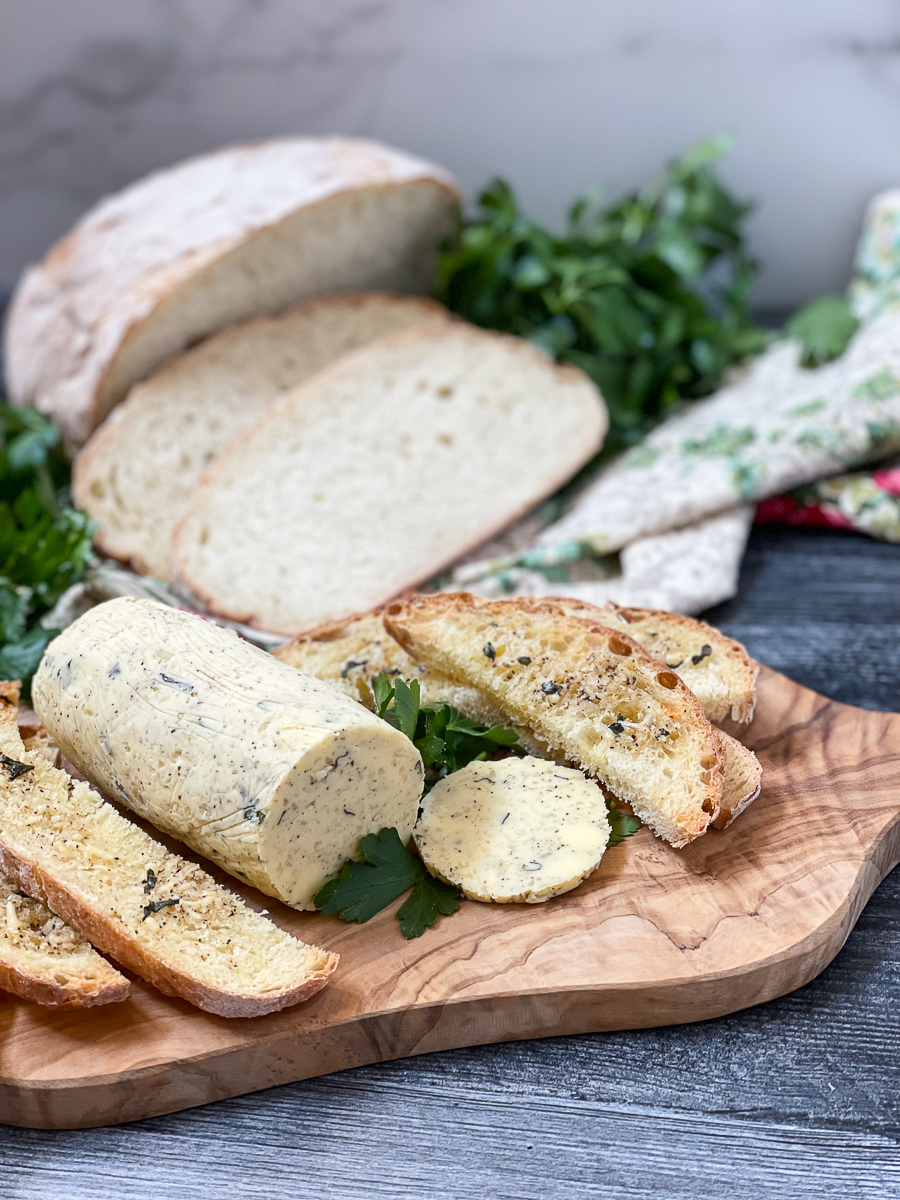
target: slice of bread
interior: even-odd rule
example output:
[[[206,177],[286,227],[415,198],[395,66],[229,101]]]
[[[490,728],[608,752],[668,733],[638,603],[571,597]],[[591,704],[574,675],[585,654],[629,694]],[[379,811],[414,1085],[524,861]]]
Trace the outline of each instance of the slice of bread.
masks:
[[[412,597],[387,606],[384,626],[414,658],[422,658],[439,671],[486,692],[517,724],[529,726],[542,741],[595,776],[632,807],[638,817],[674,846],[682,846],[701,835],[718,815],[723,788],[724,752],[716,730],[707,721],[697,700],[682,681],[623,633],[562,613],[556,605],[527,600],[487,601],[462,593]]]
[[[303,672],[321,678],[372,709],[371,679],[384,670],[408,680],[419,679],[422,703],[448,702],[476,721],[489,726],[510,722],[509,715],[476,688],[460,684],[411,657],[384,629],[383,609],[323,625],[302,634],[273,653]],[[653,631],[659,631],[659,636],[688,637],[692,631],[701,639],[701,648],[708,644],[713,648],[712,660],[723,665],[715,675],[699,674],[699,701],[708,719],[721,710],[719,681],[724,678],[731,691],[725,702],[743,712],[754,700],[751,681],[755,682],[758,665],[748,658],[746,669],[741,658],[730,653],[733,646],[742,654],[744,649],[708,625],[673,614],[653,611],[652,629],[642,643],[648,651],[654,647]],[[726,828],[760,793],[761,767],[753,752],[721,730],[717,731],[725,753],[725,769],[720,812],[714,823],[716,829]],[[623,622],[618,607],[602,608],[555,598],[551,600],[574,613],[597,613],[597,619],[613,628],[634,628]],[[560,759],[528,729],[515,725],[520,742],[534,757]],[[704,686],[711,677],[716,686]],[[648,611],[628,609],[629,614]]]
[[[759,795],[761,790],[762,768],[754,753],[736,739],[720,730],[719,737],[725,753],[725,769],[722,800],[719,813],[712,825],[719,830],[727,828]]]
[[[599,391],[580,370],[558,365],[525,341],[452,322],[383,339],[346,356],[276,403],[259,422],[218,457],[196,491],[188,513],[175,532],[173,558],[177,575],[211,611],[264,629],[290,634],[382,603],[404,589],[429,578],[554,491],[597,451],[608,425]]]
[[[88,1007],[124,1000],[130,993],[130,982],[96,952],[86,939],[50,911],[45,904],[27,896],[13,879],[0,874],[0,988],[27,1000],[48,1006],[74,1008]]]
[[[730,718],[742,724],[752,719],[759,666],[747,653],[742,645],[710,626],[695,619],[667,612],[608,604],[600,607],[562,597],[551,597],[546,601],[558,605],[562,611],[621,630],[640,644],[654,657],[679,675],[698,698],[708,719],[717,722]]]
[[[31,404],[58,422],[68,448],[80,446],[133,385],[166,359],[229,324],[256,316],[273,314],[305,298],[340,291],[377,288],[425,294],[430,291],[439,240],[453,228],[460,198],[448,174],[431,164],[372,142],[338,138],[283,138],[220,149],[154,173],[95,205],[47,255],[23,276],[12,299],[7,321],[4,356],[8,394],[14,404]]]
[[[277,657],[304,673],[329,683],[348,696],[375,710],[371,681],[383,671],[407,681],[419,680],[421,704],[448,703],[474,721],[487,727],[510,723],[507,715],[491,699],[476,688],[461,684],[413,659],[383,627],[383,609],[368,613],[356,614],[341,621],[329,622],[308,631],[273,652]],[[556,759],[555,755],[526,728],[514,725],[520,744],[536,757]]]
[[[279,395],[300,384],[344,354],[382,336],[425,323],[439,323],[451,318],[446,309],[430,300],[379,293],[364,293],[324,298],[301,305],[279,317],[255,319],[227,329],[163,365],[153,376],[132,388],[126,400],[93,435],[75,461],[72,485],[75,502],[100,525],[94,539],[100,551],[131,564],[137,571],[169,580],[171,537],[202,474],[219,451],[253,423]]]
[[[305,999],[323,987],[337,964],[336,955],[293,939],[217,883],[198,866],[173,853],[119,813],[90,786],[49,765],[41,752],[27,753],[15,723],[19,684],[0,682],[0,750],[14,765],[0,764],[0,870],[34,899],[39,901],[95,945],[169,995],[179,996],[207,1011],[228,1017],[249,1017],[276,1011]]]
[[[540,903],[571,890],[598,867],[609,840],[610,828],[604,796],[597,784],[579,772],[538,758],[528,757],[471,763],[439,781],[423,799],[421,814],[414,831],[414,840],[425,865],[432,874],[456,886],[470,899],[498,903]]]
[[[475,688],[460,684],[414,660],[383,627],[383,609],[354,615],[340,621],[328,622],[304,633],[274,651],[275,656],[304,673],[332,684],[345,694],[371,708],[375,707],[370,681],[382,672],[400,676],[406,682],[419,680],[421,704],[447,702],[477,722],[489,726],[504,722],[504,713],[492,700]]]

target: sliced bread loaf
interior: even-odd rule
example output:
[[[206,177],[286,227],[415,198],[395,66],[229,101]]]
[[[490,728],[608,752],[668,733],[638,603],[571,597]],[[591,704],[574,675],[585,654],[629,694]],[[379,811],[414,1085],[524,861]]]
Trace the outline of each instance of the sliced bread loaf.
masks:
[[[305,297],[372,287],[424,293],[430,290],[438,241],[451,229],[460,201],[450,177],[429,163],[372,142],[335,138],[287,138],[223,148],[155,173],[97,204],[19,283],[9,309],[4,354],[8,395],[14,404],[32,404],[59,423],[69,447],[80,446],[136,381],[145,377],[163,360],[228,324],[254,316],[276,313]]]
[[[0,751],[9,760],[0,767],[0,870],[33,899],[37,899],[96,946],[167,994],[179,996],[206,1010],[227,1017],[248,1017],[276,1011],[305,999],[323,987],[336,966],[338,956],[292,938],[218,884],[198,866],[173,853],[119,813],[92,788],[49,764],[40,752],[26,752],[16,724],[17,684],[0,682]]]
[[[73,482],[74,501],[100,524],[95,539],[100,550],[133,565],[138,571],[169,580],[171,537],[204,470],[221,449],[256,420],[279,395],[296,386],[344,354],[379,337],[419,324],[447,321],[448,311],[430,300],[381,293],[362,293],[324,298],[298,306],[279,317],[255,319],[227,329],[167,363],[150,378],[132,388],[127,399],[93,435],[74,463]]]
[[[681,846],[702,834],[718,814],[723,788],[724,752],[716,730],[707,721],[695,696],[674,673],[655,661],[634,640],[617,631],[562,613],[556,605],[524,600],[488,601],[460,593],[413,597],[387,606],[384,626],[414,658],[420,658],[448,676],[483,690],[518,724],[527,726],[545,743],[601,780],[647,824],[674,846]]]
[[[287,635],[377,604],[436,573],[555,490],[598,450],[608,423],[601,396],[587,376],[572,367],[561,367],[526,342],[454,322],[384,338],[347,356],[277,402],[259,422],[218,457],[199,486],[172,543],[176,574],[213,612]]]

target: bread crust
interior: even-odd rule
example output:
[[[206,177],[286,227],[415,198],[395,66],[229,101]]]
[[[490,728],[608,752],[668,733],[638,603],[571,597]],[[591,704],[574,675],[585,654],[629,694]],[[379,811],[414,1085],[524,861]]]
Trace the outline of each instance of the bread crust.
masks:
[[[0,988],[25,1000],[49,1007],[77,1009],[124,1001],[130,994],[130,983],[124,976],[118,975],[118,982],[111,981],[91,988],[82,980],[64,984],[52,983],[7,964],[0,963]]]
[[[376,143],[346,139],[288,138],[236,145],[190,159],[150,175],[93,207],[38,265],[26,271],[11,300],[5,328],[6,387],[14,405],[32,404],[56,421],[71,448],[82,444],[119,396],[106,396],[117,362],[141,327],[183,284],[298,211],[316,208],[343,193],[423,183],[446,195],[448,212],[459,205],[460,196],[451,178],[437,166]],[[159,235],[159,206],[168,214],[168,239]],[[239,185],[254,171],[258,177],[252,197]],[[210,220],[200,220],[195,204],[206,205]]]
[[[722,803],[719,814],[711,824],[718,831],[728,828],[741,813],[761,794],[762,767],[754,753],[734,738],[719,729],[719,737],[725,753],[726,761]]]
[[[583,371],[569,364],[550,363],[544,353],[522,339],[510,335],[485,331],[460,321],[453,323],[454,336],[477,342],[485,338],[502,341],[512,352],[551,368],[558,379],[590,384],[596,394],[596,423],[593,429],[585,428],[583,441],[577,453],[541,486],[540,495],[532,497],[486,524],[463,545],[455,550],[452,559],[432,565],[424,572],[408,577],[376,603],[372,610],[380,610],[395,598],[412,592],[435,574],[463,558],[484,542],[529,512],[543,496],[551,495],[572,477],[600,448],[609,426],[608,413],[602,396]],[[275,421],[309,389],[319,388],[330,375],[342,371],[371,352],[372,343],[352,352],[318,374],[309,382],[289,392],[276,402],[248,429],[219,454],[196,490],[190,506],[174,530],[172,542],[172,559],[175,585],[182,587],[210,613],[266,631],[291,637],[298,633],[297,628],[273,627],[248,608],[231,607],[226,601],[219,600],[193,576],[184,561],[191,547],[186,546],[186,530],[202,508],[206,494],[215,487],[217,481],[246,451],[246,442],[268,423]],[[434,336],[434,329],[410,329],[378,340],[379,347],[399,347]]]
[[[254,1017],[277,1011],[305,1000],[323,987],[339,962],[336,954],[322,950],[319,964],[301,983],[264,996],[226,992],[202,983],[187,972],[170,966],[120,931],[85,898],[66,887],[45,870],[4,831],[0,828],[0,870],[14,880],[31,897],[41,901],[94,945],[168,995],[180,997],[206,1011],[225,1017]],[[0,682],[0,736],[17,735],[16,712],[19,690],[18,683]]]
[[[698,756],[711,760],[703,795],[691,822],[682,822],[679,836],[666,839],[677,848],[687,844],[705,832],[711,822],[717,818],[720,810],[725,768],[725,752],[717,731],[709,724],[696,697],[679,678],[656,660],[637,642],[617,629],[584,618],[569,616],[560,609],[559,605],[544,599],[520,598],[513,600],[487,601],[466,593],[443,593],[435,595],[414,595],[388,605],[385,610],[384,623],[387,630],[410,655],[422,658],[422,649],[404,625],[414,622],[417,615],[424,615],[430,621],[452,621],[454,612],[462,610],[502,616],[505,607],[507,613],[518,611],[564,626],[565,622],[573,622],[588,631],[620,639],[626,644],[634,661],[651,673],[666,672],[672,681],[665,684],[684,708],[686,722],[703,733]],[[567,756],[579,760],[572,747],[566,747]]]

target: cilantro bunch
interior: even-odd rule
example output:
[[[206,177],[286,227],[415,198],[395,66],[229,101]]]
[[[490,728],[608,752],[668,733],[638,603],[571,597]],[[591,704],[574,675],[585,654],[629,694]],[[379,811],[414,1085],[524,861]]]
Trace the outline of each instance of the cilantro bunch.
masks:
[[[86,514],[65,506],[68,468],[58,446],[59,436],[55,427],[35,410],[13,408],[0,404],[0,679],[20,679],[27,686],[48,642],[58,631],[44,629],[39,620],[53,606],[66,589],[81,578],[91,557],[92,526]]]
[[[751,319],[747,301],[756,266],[745,248],[741,225],[751,206],[734,198],[717,179],[711,167],[730,145],[726,138],[703,142],[673,164],[662,178],[640,191],[605,205],[592,193],[574,203],[564,233],[553,233],[525,217],[510,186],[498,178],[480,195],[480,216],[461,227],[440,258],[436,293],[448,307],[473,323],[528,338],[558,359],[579,365],[600,387],[610,412],[611,426],[605,452],[633,444],[681,400],[704,396],[718,388],[728,365],[763,348],[767,336]]]

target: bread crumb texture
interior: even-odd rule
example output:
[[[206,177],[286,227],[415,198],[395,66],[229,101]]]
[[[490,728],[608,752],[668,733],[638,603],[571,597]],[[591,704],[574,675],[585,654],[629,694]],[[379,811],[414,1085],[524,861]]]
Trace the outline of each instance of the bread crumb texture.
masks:
[[[474,762],[438,782],[423,802],[422,812],[413,835],[421,856],[430,872],[460,888],[469,899],[502,903],[539,903],[573,889],[598,866],[611,835],[605,801],[599,786],[579,772],[534,757],[509,758],[493,762]]]

